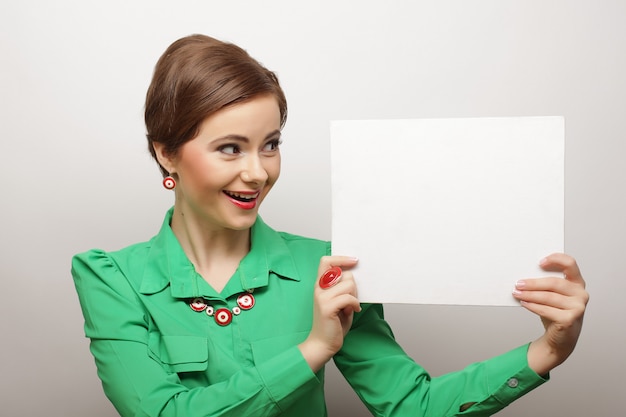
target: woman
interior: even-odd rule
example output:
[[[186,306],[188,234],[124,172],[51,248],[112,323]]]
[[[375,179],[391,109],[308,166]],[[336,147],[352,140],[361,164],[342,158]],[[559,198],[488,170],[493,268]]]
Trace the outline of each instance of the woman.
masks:
[[[286,100],[276,77],[239,47],[197,34],[174,42],[159,59],[147,94],[145,114],[149,147],[164,176],[163,186],[174,190],[175,206],[167,213],[160,232],[151,240],[111,253],[95,250],[74,256],[72,272],[85,319],[85,328],[106,394],[123,416],[326,416],[323,388],[324,366],[331,358],[370,410],[378,416],[419,416],[490,415],[547,380],[549,371],[567,358],[577,342],[588,297],[576,261],[564,254],[552,254],[541,263],[545,270],[564,272],[568,279],[546,278],[519,282],[513,294],[527,309],[541,316],[546,333],[534,342],[458,372],[432,378],[397,346],[379,305],[359,305],[351,269],[357,259],[330,255],[329,243],[271,230],[258,216],[258,209],[280,174],[280,135],[287,116]],[[324,289],[317,279],[333,266],[344,269],[338,282]]]

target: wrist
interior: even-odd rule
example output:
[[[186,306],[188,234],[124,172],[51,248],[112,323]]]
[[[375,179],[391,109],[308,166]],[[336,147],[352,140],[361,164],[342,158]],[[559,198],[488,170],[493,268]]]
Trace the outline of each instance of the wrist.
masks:
[[[310,338],[308,338],[298,346],[305,360],[313,372],[317,372],[332,358],[333,354],[325,347],[323,343],[318,342]]]
[[[550,371],[563,362],[563,360],[556,350],[546,341],[544,337],[542,337],[530,343],[527,354],[527,359],[529,367],[539,375],[542,376],[548,374]]]

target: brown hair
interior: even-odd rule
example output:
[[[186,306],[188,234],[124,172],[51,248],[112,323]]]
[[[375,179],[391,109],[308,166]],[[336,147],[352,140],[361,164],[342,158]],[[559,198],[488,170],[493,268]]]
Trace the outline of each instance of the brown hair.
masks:
[[[287,105],[285,96],[274,73],[268,70],[241,48],[231,43],[226,43],[204,35],[193,35],[179,39],[171,44],[157,62],[152,80],[147,92],[145,107],[145,120],[149,150],[156,160],[153,142],[163,143],[165,152],[174,156],[182,145],[196,136],[201,122],[207,117],[225,107],[264,94],[271,94],[276,97],[280,111],[282,128],[287,118]],[[160,165],[161,172],[165,175],[169,173]]]

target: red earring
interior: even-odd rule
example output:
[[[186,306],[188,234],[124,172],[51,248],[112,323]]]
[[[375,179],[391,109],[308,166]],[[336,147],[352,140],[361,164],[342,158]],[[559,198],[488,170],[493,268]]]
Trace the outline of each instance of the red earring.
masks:
[[[163,185],[166,189],[171,190],[173,190],[176,186],[176,182],[174,178],[171,176],[169,175],[163,179]]]

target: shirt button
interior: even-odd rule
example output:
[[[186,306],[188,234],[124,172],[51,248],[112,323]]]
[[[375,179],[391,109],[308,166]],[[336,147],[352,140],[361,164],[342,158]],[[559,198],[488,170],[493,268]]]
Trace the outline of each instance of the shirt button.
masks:
[[[519,384],[519,382],[517,378],[511,378],[507,381],[507,385],[511,388],[516,388]]]

